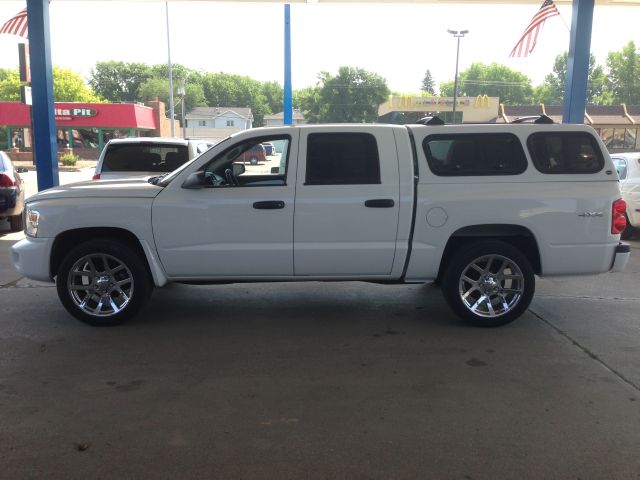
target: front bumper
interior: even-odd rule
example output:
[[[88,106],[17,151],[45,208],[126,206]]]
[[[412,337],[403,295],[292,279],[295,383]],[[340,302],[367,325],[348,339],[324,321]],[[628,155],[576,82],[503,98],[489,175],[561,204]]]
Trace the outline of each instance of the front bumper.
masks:
[[[614,256],[611,269],[610,271],[615,272],[619,272],[624,270],[627,263],[630,257],[631,251],[630,245],[625,243],[620,242],[616,247],[614,252]]]
[[[11,260],[16,270],[26,277],[36,280],[46,282],[52,282],[53,280],[50,275],[50,259],[54,238],[37,238],[27,237],[12,246],[10,250],[11,254]]]
[[[631,226],[636,228],[640,228],[640,195],[635,195],[633,199],[626,200],[627,202],[627,217]]]

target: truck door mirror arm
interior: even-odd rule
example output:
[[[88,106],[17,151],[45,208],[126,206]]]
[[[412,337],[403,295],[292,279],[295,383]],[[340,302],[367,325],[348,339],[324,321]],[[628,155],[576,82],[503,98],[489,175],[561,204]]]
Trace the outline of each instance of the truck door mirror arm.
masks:
[[[205,180],[205,176],[204,171],[198,171],[190,174],[187,178],[182,184],[182,188],[187,189],[200,189],[204,188]]]

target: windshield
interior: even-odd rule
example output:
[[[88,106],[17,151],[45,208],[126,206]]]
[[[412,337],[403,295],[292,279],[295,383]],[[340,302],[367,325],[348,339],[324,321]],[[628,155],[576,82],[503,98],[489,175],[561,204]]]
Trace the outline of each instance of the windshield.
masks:
[[[163,187],[167,185],[177,176],[185,169],[201,156],[201,154],[191,160],[185,163],[175,170],[171,172],[162,178],[157,184]],[[218,143],[216,147],[225,143],[232,137],[228,136]]]

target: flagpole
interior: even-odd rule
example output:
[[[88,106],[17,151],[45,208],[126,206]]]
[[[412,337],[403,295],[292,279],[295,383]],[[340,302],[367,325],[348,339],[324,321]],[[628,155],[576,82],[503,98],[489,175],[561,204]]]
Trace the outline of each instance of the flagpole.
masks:
[[[167,46],[168,54],[168,67],[169,89],[169,111],[170,121],[171,137],[175,137],[174,112],[174,101],[173,88],[172,67],[171,58],[170,41],[169,18],[169,12],[168,1],[165,1],[166,13]]]

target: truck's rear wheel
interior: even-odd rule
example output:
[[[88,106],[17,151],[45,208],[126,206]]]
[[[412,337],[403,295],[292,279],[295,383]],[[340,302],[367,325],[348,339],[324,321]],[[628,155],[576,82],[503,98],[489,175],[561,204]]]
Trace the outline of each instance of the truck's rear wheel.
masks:
[[[83,322],[96,326],[110,326],[123,323],[137,313],[147,300],[152,290],[152,284],[143,260],[127,244],[114,240],[92,240],[81,244],[71,250],[62,261],[57,273],[56,285],[59,298],[68,312]]]
[[[453,255],[446,268],[442,280],[442,288],[445,298],[450,306],[465,322],[477,327],[497,327],[508,323],[518,318],[528,308],[535,290],[534,272],[528,260],[518,249],[507,243],[495,240],[481,240],[460,249]]]

